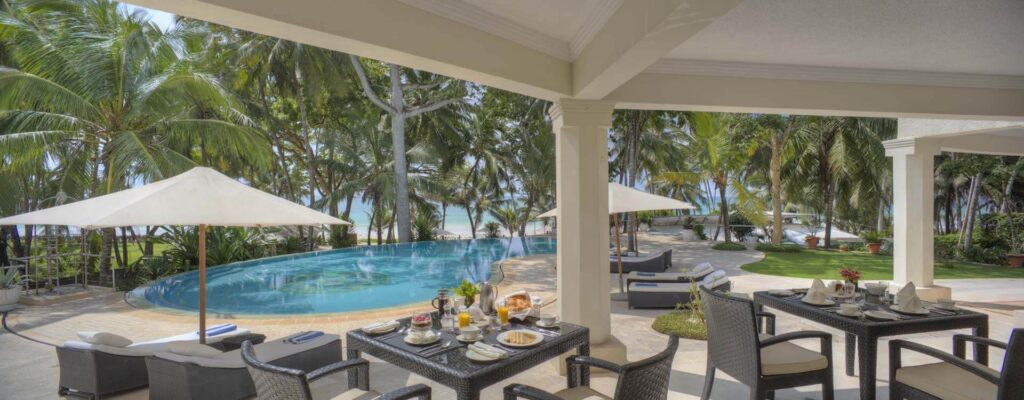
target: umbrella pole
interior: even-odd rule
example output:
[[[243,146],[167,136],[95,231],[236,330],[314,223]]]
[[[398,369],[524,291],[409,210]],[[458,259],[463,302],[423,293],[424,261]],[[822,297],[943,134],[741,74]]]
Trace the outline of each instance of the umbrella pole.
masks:
[[[198,228],[199,271],[199,336],[201,345],[206,343],[206,224],[200,224]]]
[[[621,246],[619,229],[618,214],[613,214],[616,243],[617,262],[619,283],[620,289],[620,293],[624,293],[624,288],[622,270],[622,263]]]

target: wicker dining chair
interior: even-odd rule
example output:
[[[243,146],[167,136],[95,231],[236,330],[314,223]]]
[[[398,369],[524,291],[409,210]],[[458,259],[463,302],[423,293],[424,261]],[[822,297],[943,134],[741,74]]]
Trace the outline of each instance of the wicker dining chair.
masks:
[[[752,400],[774,399],[774,390],[816,384],[821,384],[823,399],[830,400],[834,398],[832,373],[831,334],[818,331],[805,331],[788,333],[775,336],[759,333],[758,315],[752,301],[713,291],[700,287],[707,325],[708,344],[707,367],[702,400],[707,400],[712,390],[716,369],[723,371],[750,388]],[[820,352],[814,352],[789,342],[794,339],[820,338]]]
[[[647,359],[623,365],[615,364],[607,361],[586,356],[572,356],[566,359],[568,388],[553,394],[531,386],[520,384],[512,384],[504,388],[504,400],[513,400],[521,398],[536,400],[591,399],[638,400],[663,400],[667,398],[668,388],[672,367],[672,361],[677,350],[679,341],[678,336],[672,335],[665,350]],[[581,386],[579,368],[584,365],[603,369],[619,374],[614,397],[608,397],[586,386]]]
[[[1008,344],[991,339],[968,335],[953,335],[954,354],[949,354],[943,351],[917,343],[901,340],[890,340],[890,399],[931,400],[969,398],[981,398],[999,400],[1024,399],[1024,329],[1013,329]],[[980,343],[1005,350],[1005,354],[1001,372],[976,362],[966,360],[966,342]],[[939,360],[940,362],[913,366],[902,366],[903,349],[926,355]]]
[[[369,370],[369,365],[367,360],[359,358],[347,360],[328,365],[313,371],[308,374],[300,370],[279,367],[259,361],[255,354],[253,345],[248,341],[244,341],[241,349],[242,357],[254,382],[258,400],[314,400],[310,384],[324,377],[354,368],[360,371],[359,380],[356,384],[357,388],[350,387],[343,398],[352,399],[399,400],[412,399],[431,400],[431,390],[427,385],[419,384],[400,389],[378,396],[369,390],[368,374]]]

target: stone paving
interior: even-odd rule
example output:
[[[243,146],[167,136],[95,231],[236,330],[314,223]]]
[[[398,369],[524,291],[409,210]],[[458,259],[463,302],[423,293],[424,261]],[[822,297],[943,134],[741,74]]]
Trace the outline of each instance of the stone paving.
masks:
[[[74,338],[77,331],[104,330],[143,340],[195,330],[195,316],[136,309],[125,304],[119,295],[108,295],[47,307],[26,307],[10,314],[7,321],[12,329],[29,338],[47,343],[59,343]],[[0,336],[0,399],[56,399],[58,364],[52,347],[18,337],[4,330]],[[755,251],[726,252],[710,250],[711,243],[679,242],[673,232],[643,233],[640,238],[640,252],[646,252],[659,247],[672,246],[675,265],[691,266],[702,261],[709,261],[729,274],[737,293],[771,288],[807,287],[810,280],[768,276],[745,272],[738,266],[761,259],[763,255]],[[1024,280],[963,280],[938,282],[952,288],[955,299],[967,306],[990,314],[990,337],[1006,341],[1011,328],[1013,310],[1024,309]],[[427,309],[424,304],[379,311],[293,318],[250,318],[218,316],[209,323],[233,322],[273,338],[304,330],[319,330],[339,334],[377,320],[407,315],[417,310]],[[629,360],[638,360],[658,352],[665,344],[665,336],[651,330],[651,322],[665,310],[629,310],[624,302],[612,301],[612,331],[627,347]],[[501,263],[506,280],[500,285],[503,292],[524,288],[548,297],[549,304],[555,300],[554,256],[535,256]],[[673,363],[670,399],[699,399],[703,379],[707,343],[684,339]],[[859,399],[856,377],[846,377],[841,368],[844,364],[843,337],[840,332],[779,312],[778,333],[800,330],[824,330],[833,334],[834,361],[840,368],[835,371],[837,399]],[[555,366],[549,362],[484,391],[483,399],[499,399],[501,387],[508,383],[523,381],[550,391],[564,387],[564,377],[558,376]],[[372,387],[381,392],[414,383],[432,383],[426,379],[371,358]],[[723,373],[719,373],[712,399],[748,398],[748,390]],[[883,339],[879,346],[879,398],[887,398],[887,343]],[[910,336],[915,341],[948,350],[952,331]],[[777,399],[820,399],[819,387],[813,386],[777,392]],[[614,375],[596,376],[592,385],[610,394],[615,386]],[[455,398],[452,390],[433,384],[436,399]],[[124,399],[146,399],[149,392],[141,390],[117,397]],[[992,350],[993,366],[998,369],[1002,351]],[[617,279],[613,276],[609,292],[617,292]],[[912,362],[926,358],[911,357]]]

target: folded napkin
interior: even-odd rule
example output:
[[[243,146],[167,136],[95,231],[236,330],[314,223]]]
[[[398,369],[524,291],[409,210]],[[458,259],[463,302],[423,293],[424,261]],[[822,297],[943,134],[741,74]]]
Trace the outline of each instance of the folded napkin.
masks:
[[[484,357],[493,359],[504,358],[508,356],[508,352],[504,350],[498,348],[481,342],[476,342],[468,346],[468,350],[476,353]]]
[[[917,297],[916,292],[916,288],[913,282],[908,282],[904,287],[900,289],[896,296],[897,304],[901,305],[905,304],[912,297]]]
[[[398,327],[399,326],[399,322],[395,320],[381,322],[375,323],[362,327],[362,331],[366,333],[379,333],[388,332]]]
[[[471,317],[473,321],[481,322],[486,320],[486,315],[481,309],[478,304],[472,304],[467,310]]]
[[[918,312],[923,308],[923,304],[919,297],[915,295],[911,295],[899,304],[901,310],[909,312]]]
[[[284,339],[284,342],[290,344],[300,344],[324,335],[323,331],[307,331],[296,334]]]
[[[819,279],[815,279],[807,293],[803,298],[804,301],[812,303],[824,303],[827,298],[827,290],[824,283]]]

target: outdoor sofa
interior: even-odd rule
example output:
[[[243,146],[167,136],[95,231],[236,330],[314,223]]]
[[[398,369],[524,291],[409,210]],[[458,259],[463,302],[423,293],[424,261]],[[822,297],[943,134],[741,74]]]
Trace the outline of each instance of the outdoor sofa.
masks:
[[[120,336],[101,332],[79,332],[79,337],[95,343],[89,343],[82,341],[67,341],[56,349],[60,369],[58,394],[64,396],[73,393],[98,399],[107,396],[144,387],[149,384],[145,358],[158,352],[165,351],[170,343],[177,342],[198,343],[200,334],[196,331],[179,335],[134,344],[129,340]],[[250,331],[231,324],[214,325],[207,329],[207,343],[216,343],[230,337],[246,334]]]
[[[622,267],[622,273],[639,272],[663,272],[671,267],[672,249],[661,249],[642,256],[625,256],[621,257]],[[619,273],[618,261],[618,256],[611,255],[610,258],[610,273]]]
[[[694,294],[690,292],[694,285],[693,282],[634,282],[628,285],[627,299],[629,308],[674,308],[679,304],[689,304]],[[714,291],[723,292],[731,290],[731,283],[723,271],[715,271],[696,283],[696,287],[704,287]]]
[[[698,264],[694,269],[685,269],[677,267],[670,268],[664,272],[646,272],[634,271],[629,273],[626,278],[627,285],[636,282],[652,282],[661,283],[688,282],[699,281],[717,270],[708,262]]]
[[[239,349],[211,356],[187,355],[169,352],[161,352],[146,358],[146,367],[149,375],[151,400],[227,400],[247,398],[256,395],[256,389]],[[298,370],[308,373],[328,365],[342,361],[342,348],[340,336],[318,332],[303,332],[289,337],[268,341],[253,347],[258,358],[279,367]],[[315,335],[306,340],[300,340],[308,335]]]

